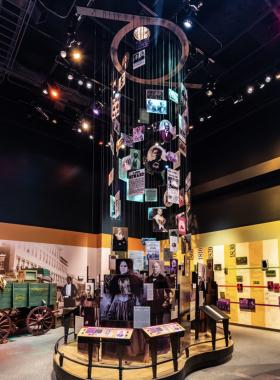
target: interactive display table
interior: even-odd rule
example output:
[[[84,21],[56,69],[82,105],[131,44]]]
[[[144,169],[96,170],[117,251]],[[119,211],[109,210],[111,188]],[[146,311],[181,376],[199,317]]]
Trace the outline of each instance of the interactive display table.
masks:
[[[199,309],[203,311],[207,316],[209,319],[211,331],[212,339],[212,344],[213,350],[215,350],[216,332],[216,323],[220,321],[224,322],[223,323],[225,339],[226,346],[228,347],[228,331],[229,321],[230,317],[214,305],[208,305],[206,306],[200,306]]]
[[[182,326],[177,323],[171,323],[169,324],[161,325],[142,328],[143,333],[146,340],[150,345],[151,348],[152,364],[156,364],[152,367],[153,371],[153,378],[155,379],[157,376],[157,357],[158,337],[166,335],[170,335],[173,361],[174,371],[178,371],[178,363],[177,359],[178,345],[179,338],[184,336],[184,332],[185,330]]]
[[[116,328],[88,327],[83,327],[80,331],[78,335],[78,343],[88,343],[88,353],[89,361],[88,374],[88,378],[91,379],[92,360],[93,344],[96,344],[98,348],[98,361],[99,359],[99,355],[100,341],[101,339],[107,342],[111,341],[119,344],[119,379],[122,380],[122,346],[130,346],[133,332],[133,329]]]

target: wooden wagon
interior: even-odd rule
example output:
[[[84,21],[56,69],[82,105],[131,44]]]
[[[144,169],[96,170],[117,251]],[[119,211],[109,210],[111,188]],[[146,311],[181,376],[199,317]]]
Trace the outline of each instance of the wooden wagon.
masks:
[[[53,323],[53,310],[57,297],[57,283],[47,283],[29,282],[27,280],[24,282],[7,282],[5,289],[0,289],[0,345],[7,338],[11,331],[14,332],[17,328],[27,326],[29,332],[34,335],[42,335],[49,331]]]

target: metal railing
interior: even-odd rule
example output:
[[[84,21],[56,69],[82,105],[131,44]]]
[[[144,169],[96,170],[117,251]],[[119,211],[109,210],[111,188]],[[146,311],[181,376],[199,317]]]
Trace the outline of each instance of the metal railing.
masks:
[[[89,359],[89,363],[84,363],[68,357],[63,353],[59,351],[59,342],[63,339],[71,335],[76,333],[72,332],[63,336],[56,342],[54,350],[55,350],[55,354],[59,354],[59,365],[62,369],[64,359],[86,367],[88,368],[88,379],[92,379],[91,374],[93,367],[101,368],[99,367],[110,369],[115,369],[119,370],[119,379],[122,380],[122,370],[131,370],[151,368],[155,368],[160,365],[169,362],[175,361],[179,359],[185,350],[186,358],[189,358],[189,349],[190,347],[202,344],[213,343],[212,339],[207,341],[198,342],[188,345],[181,349],[177,357],[169,359],[159,362],[139,367],[132,367],[112,366],[96,364],[92,364]],[[225,334],[223,337],[215,340],[215,342],[225,339]],[[231,339],[231,334],[229,331],[229,339]],[[66,345],[67,343],[63,344]]]

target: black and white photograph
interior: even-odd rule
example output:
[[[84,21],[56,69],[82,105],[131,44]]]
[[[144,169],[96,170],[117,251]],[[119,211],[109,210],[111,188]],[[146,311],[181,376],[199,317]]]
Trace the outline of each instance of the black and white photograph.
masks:
[[[177,157],[176,153],[174,153],[170,151],[168,151],[166,155],[168,160],[171,162],[173,162],[173,163],[177,161]]]
[[[173,169],[178,169],[176,168],[180,167],[181,163],[181,158],[180,151],[176,151],[178,152],[175,152],[177,159],[174,163],[173,161]]]
[[[149,37],[148,37],[144,39],[138,41],[137,39],[135,42],[136,51],[137,50],[144,49],[144,48],[149,46]]]
[[[170,207],[174,204],[173,203],[168,201],[168,191],[166,190],[164,194],[163,201],[163,202],[166,207]]]
[[[131,155],[127,156],[122,159],[122,172],[128,171],[131,170]]]
[[[124,227],[113,227],[113,251],[127,251],[128,243],[128,228]]]
[[[154,208],[153,211],[153,232],[168,232],[168,214],[166,209],[162,209],[160,208],[158,209]]]
[[[160,124],[160,135],[162,139],[166,142],[170,142],[172,140],[173,136],[174,133],[172,124],[167,120],[162,120]]]
[[[180,207],[184,206],[185,202],[184,204],[184,188],[182,188],[181,190],[180,188],[179,195],[179,207]]]
[[[170,261],[173,257],[173,252],[169,249],[171,248],[165,247],[163,249],[163,259],[166,263],[166,261]]]
[[[115,271],[116,269],[116,259],[120,258],[119,257],[119,255],[109,255],[109,270],[111,270]]]
[[[146,260],[159,260],[160,258],[160,241],[146,241]]]
[[[186,124],[184,119],[179,113],[178,117],[179,131],[179,142],[180,140],[183,141],[185,144],[186,142]]]
[[[139,251],[129,250],[129,260],[130,258],[133,262],[133,272],[140,271],[138,270],[143,270],[144,264],[144,251]]]
[[[167,183],[168,181],[167,188],[168,196],[167,201],[173,203],[174,205],[174,203],[179,205],[179,172],[175,170],[167,168]]]
[[[149,260],[149,276],[151,276],[155,277],[159,276],[159,280],[161,281],[163,280],[162,277],[164,277],[164,261],[162,260]]]
[[[118,89],[120,92],[122,88],[123,88],[125,84],[125,72],[120,76],[119,81],[119,85]]]
[[[86,283],[85,289],[85,293],[86,299],[91,300],[94,298],[94,283]]]
[[[146,101],[147,111],[148,113],[163,114],[167,114],[167,101],[163,100],[155,99],[151,99],[147,98]]]
[[[170,251],[173,252],[177,252],[178,250],[178,240],[177,236],[169,236]]]
[[[187,147],[186,149],[186,144],[184,144],[179,138],[179,145],[178,143],[179,147],[179,152],[181,152],[186,158],[186,153]]]
[[[145,65],[145,50],[141,50],[141,51],[133,55],[133,70],[144,65]]]
[[[148,220],[153,220],[153,210],[154,208],[157,209],[157,208],[153,207],[149,207],[148,210]],[[157,207],[159,208],[166,209],[166,207]]]
[[[188,191],[190,189],[191,185],[191,172],[189,172],[185,180],[185,191]]]
[[[116,146],[116,152],[118,152],[121,147],[123,143],[123,138],[122,137],[117,141]]]
[[[133,143],[135,143],[139,142],[144,141],[144,125],[142,126],[138,126],[135,128],[133,128]]]
[[[116,117],[118,117],[120,113],[120,97],[112,99],[111,116],[113,121]]]
[[[130,149],[131,161],[131,171],[139,170],[141,167],[141,151],[139,150],[134,149]]]
[[[125,274],[133,274],[133,261],[130,257],[130,259],[116,259],[116,274],[124,275]]]
[[[129,52],[126,52],[122,60],[122,70],[126,71],[129,65],[129,62],[130,56]]]
[[[170,262],[170,274],[177,274],[178,266],[178,260],[176,259],[171,259]]]
[[[120,133],[120,125],[119,121],[115,118],[114,123],[114,130],[117,134],[118,136]]]
[[[188,136],[189,132],[189,109],[187,106],[185,110],[182,114],[182,118],[184,119],[185,123],[185,129],[186,137]]]
[[[99,319],[100,311],[100,297],[91,297],[90,292],[91,291],[88,291],[88,295],[86,294],[85,298],[83,297],[81,301],[80,310],[80,315],[85,318],[84,319],[84,326],[90,326],[99,327],[100,325],[100,317]],[[89,285],[95,285],[90,283]]]
[[[164,169],[165,171],[165,166],[167,165],[167,161],[166,152],[161,146],[157,145],[154,145],[149,149],[147,157],[148,163],[150,167],[153,171],[158,173],[163,171]]]
[[[178,93],[174,91],[171,89],[169,89],[168,92],[168,98],[177,104],[178,104]]]
[[[113,295],[122,293],[123,294],[124,294],[129,291],[129,294],[141,295],[141,289],[143,289],[143,275],[136,275],[132,274],[132,275],[127,274],[123,275],[119,275],[115,274],[117,275],[104,275],[104,293]]]
[[[142,246],[146,246],[146,242],[149,241],[156,241],[156,238],[142,238]]]
[[[187,90],[183,84],[184,83],[180,83],[179,85],[178,92],[178,104],[183,107],[187,107],[188,103],[188,94]]]
[[[153,126],[153,132],[158,132],[160,129],[160,123],[162,122],[158,121],[156,122],[154,122],[152,126]]]
[[[147,89],[146,92],[146,98],[149,99],[156,99],[163,100],[163,99],[164,93],[163,95],[163,90],[157,90],[151,89]]]
[[[115,146],[112,134],[110,134],[110,148],[113,155],[114,155],[114,144]]]
[[[133,137],[123,133],[121,133],[121,135],[123,140],[122,144],[123,142],[123,145],[127,146],[132,148],[133,146]]]
[[[169,232],[169,240],[170,238],[170,237],[174,236],[177,237],[177,241],[179,242],[179,238],[178,229],[170,229]]]

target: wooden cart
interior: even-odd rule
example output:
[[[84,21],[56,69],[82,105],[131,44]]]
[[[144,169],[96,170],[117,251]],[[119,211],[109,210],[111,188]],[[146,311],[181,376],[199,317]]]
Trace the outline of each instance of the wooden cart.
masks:
[[[53,311],[51,310],[56,303],[57,293],[57,283],[52,283],[8,282],[4,290],[0,289],[0,345],[7,338],[11,331],[15,331],[17,328],[27,326],[29,332],[34,335],[42,335],[49,331],[53,323]]]

